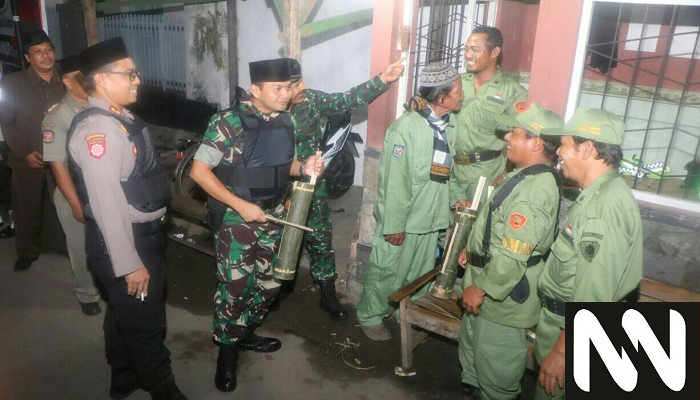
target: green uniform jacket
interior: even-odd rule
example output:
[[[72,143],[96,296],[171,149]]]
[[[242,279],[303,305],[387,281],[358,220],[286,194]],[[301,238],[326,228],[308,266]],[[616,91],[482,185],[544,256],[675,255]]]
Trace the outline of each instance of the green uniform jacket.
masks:
[[[536,325],[540,310],[540,302],[537,296],[537,280],[545,262],[528,268],[526,263],[531,256],[542,256],[548,252],[554,240],[559,203],[559,189],[551,173],[542,173],[535,175],[529,175],[515,187],[499,208],[492,212],[490,259],[483,269],[470,265],[462,281],[462,290],[473,283],[488,294],[480,308],[480,317],[503,325],[520,328],[528,328]],[[480,209],[467,243],[467,249],[471,252],[484,256],[482,242],[489,208],[487,204]],[[524,275],[527,277],[531,293],[522,305],[516,302],[508,296]],[[514,169],[495,190],[493,196],[503,188],[506,182],[523,169]]]
[[[424,118],[414,111],[404,114],[389,127],[384,140],[383,153],[380,166],[377,199],[374,210],[378,227],[375,237],[404,232],[411,234],[423,234],[447,228],[450,222],[451,214],[449,207],[449,183],[440,183],[430,180],[430,169],[433,157],[434,130],[428,126]],[[451,120],[446,130],[448,141],[455,136],[455,129]]]
[[[600,176],[580,193],[576,201],[569,209],[542,273],[539,278],[538,287],[540,293],[564,302],[619,302],[638,286],[642,277],[642,249],[643,241],[641,220],[638,206],[632,192],[615,169]],[[551,349],[565,323],[565,318],[543,309],[540,315],[537,332],[537,359],[541,362]]]
[[[464,94],[461,110],[457,113],[458,131],[454,144],[450,143],[456,155],[466,155],[484,151],[498,151],[504,148],[505,142],[496,136],[495,131],[499,126],[495,119],[496,115],[505,114],[513,115],[518,113],[513,104],[525,100],[527,91],[513,79],[503,75],[499,68],[494,77],[482,86],[477,94],[475,90],[473,73],[462,74],[462,83]],[[452,184],[451,203],[467,198],[471,199],[473,191],[469,190],[470,185],[474,185],[478,182],[479,176],[486,176],[488,185],[503,171],[505,166],[505,155],[495,159],[470,165],[453,165],[453,171],[457,181]]]
[[[299,161],[304,162],[319,150],[323,134],[321,127],[321,118],[341,114],[366,106],[390,88],[390,84],[384,84],[378,76],[343,93],[327,93],[320,91],[308,89],[304,92],[304,102],[292,105],[290,112],[295,121],[298,128],[296,140],[296,157]],[[323,197],[327,195],[325,185],[322,180],[315,191],[315,197]]]
[[[42,123],[43,147],[43,156],[45,162],[58,162],[67,163],[66,146],[67,131],[70,127],[74,116],[84,109],[70,94],[66,94],[62,100],[53,106],[47,111]]]

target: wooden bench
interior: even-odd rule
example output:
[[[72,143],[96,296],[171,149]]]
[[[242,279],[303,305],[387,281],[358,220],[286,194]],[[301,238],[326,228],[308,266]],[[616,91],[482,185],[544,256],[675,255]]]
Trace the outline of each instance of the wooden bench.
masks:
[[[399,304],[400,314],[401,348],[401,365],[395,368],[395,373],[400,376],[413,376],[416,372],[412,365],[412,352],[427,336],[429,331],[458,342],[463,311],[460,304],[458,289],[454,291],[453,298],[448,300],[436,298],[428,293],[415,301],[411,301],[411,296],[424,286],[432,282],[439,272],[439,268],[430,271],[391,295],[388,299]],[[639,302],[700,302],[700,294],[643,277],[640,288]],[[535,370],[536,366],[534,358],[534,344],[535,334],[532,330],[527,332],[528,347],[528,354],[526,368]],[[414,328],[418,328],[422,330],[414,334]]]

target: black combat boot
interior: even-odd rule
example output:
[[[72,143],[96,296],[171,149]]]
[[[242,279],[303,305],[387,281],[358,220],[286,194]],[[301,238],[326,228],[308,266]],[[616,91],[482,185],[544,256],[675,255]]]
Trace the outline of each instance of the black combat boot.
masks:
[[[330,279],[328,280],[320,280],[319,285],[321,292],[320,306],[322,310],[328,312],[331,319],[336,321],[345,320],[348,318],[348,314],[339,302],[336,296],[335,279]]]
[[[229,345],[219,343],[219,354],[217,360],[217,368],[215,376],[215,385],[218,390],[224,392],[231,392],[235,390],[237,385],[237,363],[239,354],[237,344]]]
[[[276,338],[271,338],[259,336],[255,334],[256,327],[249,327],[245,335],[238,343],[239,349],[243,351],[249,350],[266,353],[277,351],[281,348],[281,341]]]
[[[161,383],[156,391],[150,392],[152,400],[188,400],[185,396],[179,389],[175,383],[174,377],[171,373],[162,384]]]

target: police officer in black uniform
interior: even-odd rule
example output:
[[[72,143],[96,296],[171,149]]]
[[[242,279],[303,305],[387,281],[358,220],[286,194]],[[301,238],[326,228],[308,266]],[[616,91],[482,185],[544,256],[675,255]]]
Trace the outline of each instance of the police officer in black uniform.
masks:
[[[123,399],[139,388],[147,390],[155,400],[181,400],[186,398],[176,386],[170,365],[170,353],[164,344],[165,322],[165,277],[163,252],[164,238],[162,217],[171,197],[164,170],[158,161],[154,146],[145,123],[124,108],[136,101],[139,83],[139,74],[120,37],[95,44],[81,53],[79,63],[90,94],[88,107],[74,118],[67,136],[67,151],[71,173],[85,209],[86,225],[86,251],[90,265],[107,291],[109,305],[105,315],[104,328],[106,356],[112,370],[110,398]]]

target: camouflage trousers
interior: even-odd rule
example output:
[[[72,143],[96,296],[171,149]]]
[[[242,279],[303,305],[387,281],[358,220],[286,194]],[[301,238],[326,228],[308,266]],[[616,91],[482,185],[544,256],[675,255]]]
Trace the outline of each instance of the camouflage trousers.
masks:
[[[314,229],[313,233],[305,232],[303,243],[309,257],[311,275],[314,280],[336,279],[335,256],[332,244],[332,226],[330,216],[330,208],[328,202],[325,198],[318,198],[314,197],[312,201],[307,226]]]
[[[234,344],[244,336],[248,327],[260,324],[267,313],[269,306],[279,293],[280,284],[273,276],[273,268],[281,236],[281,227],[271,223],[247,223],[237,214],[228,209],[216,237],[217,271],[218,287],[214,298],[215,304],[213,320],[213,340],[225,344]],[[273,211],[265,210],[269,214],[281,219],[283,212],[283,207],[281,206]]]

